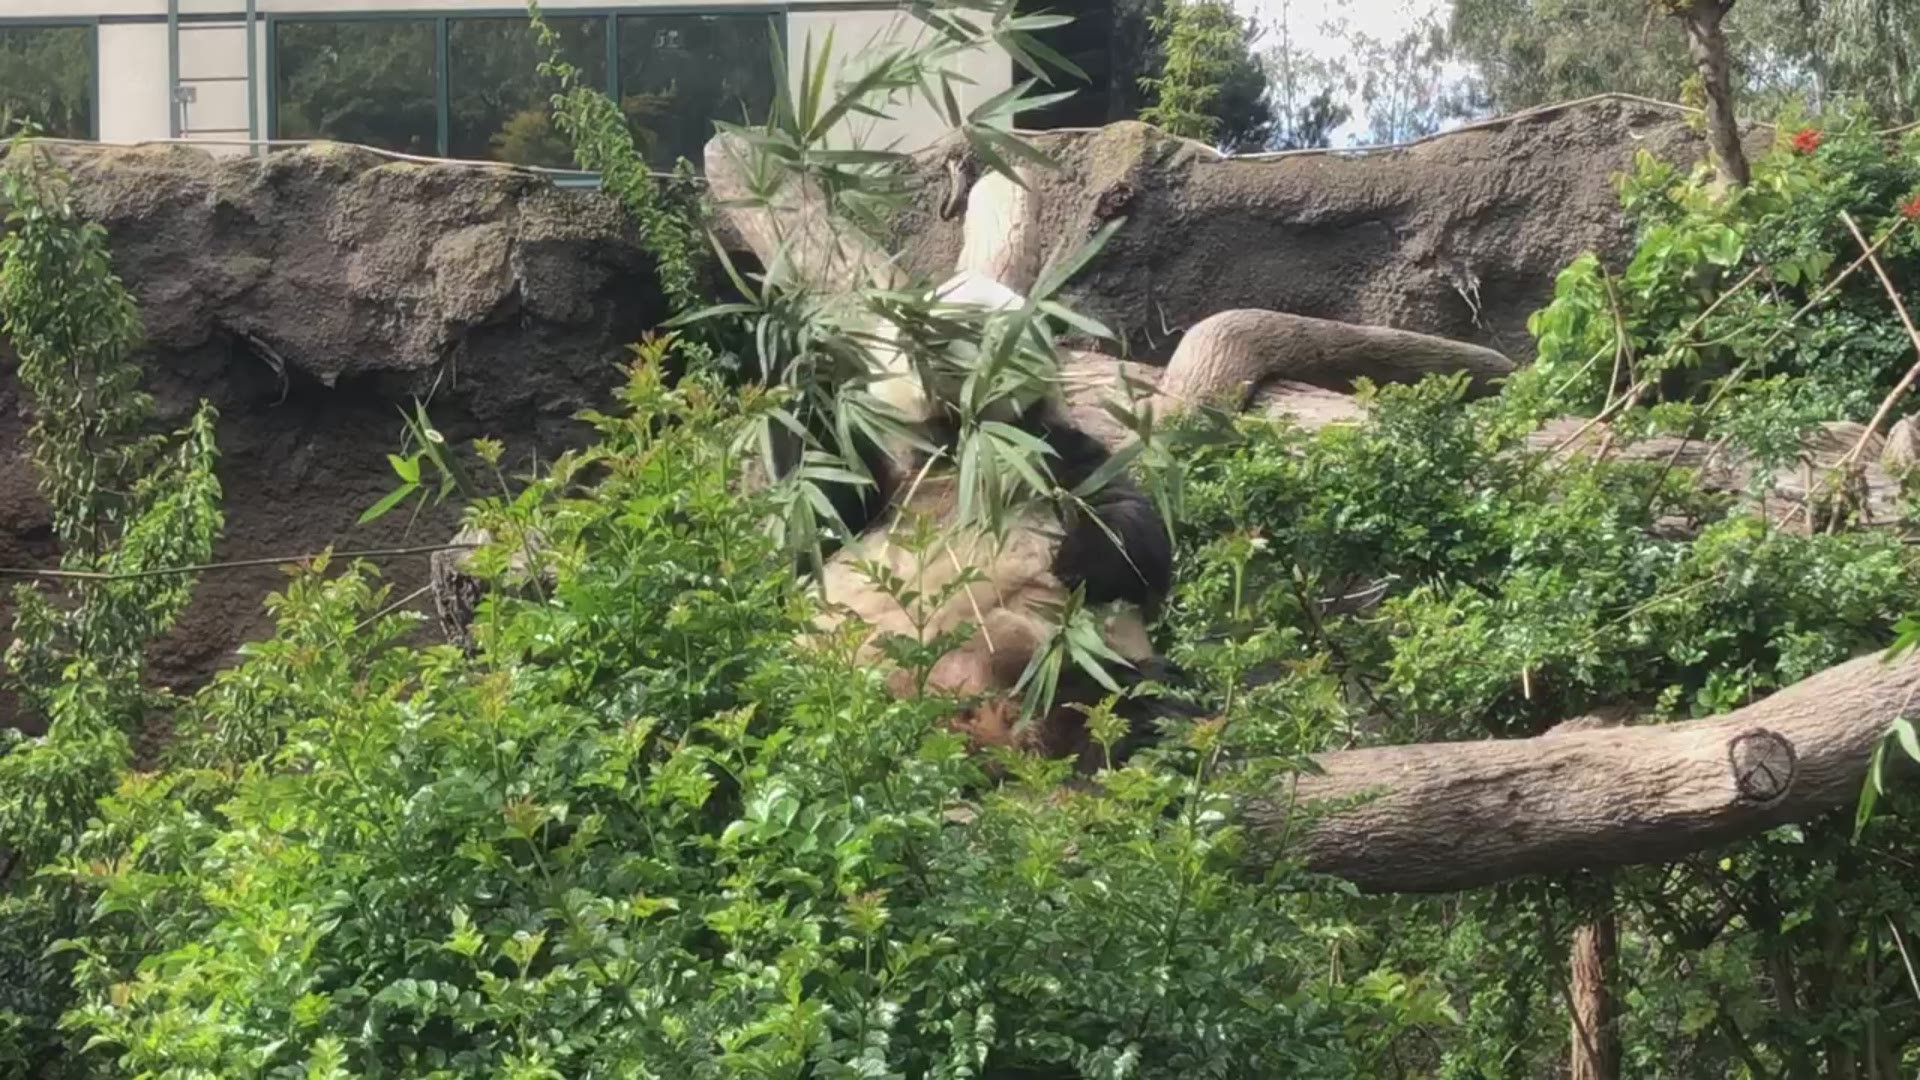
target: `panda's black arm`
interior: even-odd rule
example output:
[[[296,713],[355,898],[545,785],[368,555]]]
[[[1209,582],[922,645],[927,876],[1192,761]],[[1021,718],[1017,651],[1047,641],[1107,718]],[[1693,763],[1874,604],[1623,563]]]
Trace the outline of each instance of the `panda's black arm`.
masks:
[[[1130,602],[1153,614],[1171,589],[1173,552],[1165,522],[1153,503],[1127,476],[1109,479],[1099,490],[1081,497],[1093,513],[1069,512],[1064,523],[1064,535],[1054,558],[1053,573],[1069,588],[1083,588],[1088,603]],[[1112,458],[1105,445],[1072,423],[1056,405],[1045,404],[1029,412],[1024,425],[1048,444],[1056,455],[1050,463],[1055,481],[1065,490],[1073,490],[1090,478]]]

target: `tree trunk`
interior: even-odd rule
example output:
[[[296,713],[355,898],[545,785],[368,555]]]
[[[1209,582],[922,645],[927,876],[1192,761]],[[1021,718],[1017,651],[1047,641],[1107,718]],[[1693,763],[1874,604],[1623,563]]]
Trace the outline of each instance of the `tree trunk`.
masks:
[[[1690,54],[1702,79],[1707,105],[1707,125],[1714,162],[1720,178],[1729,186],[1744,187],[1750,182],[1750,172],[1734,109],[1729,49],[1722,23],[1734,0],[1692,0],[1676,11],[1686,30]]]
[[[1857,801],[1869,758],[1895,719],[1920,691],[1920,656],[1888,664],[1875,654],[1842,664],[1728,715],[1683,723],[1544,735],[1536,738],[1409,745],[1326,753],[1315,758],[1319,774],[1300,774],[1285,791],[1242,808],[1256,838],[1303,859],[1307,866],[1377,892],[1445,892],[1477,887],[1528,874],[1664,862],[1784,823],[1802,821]]]
[[[1572,1028],[1570,1059],[1570,1080],[1620,1080],[1621,1063],[1616,1004],[1613,994],[1617,954],[1617,917],[1608,909],[1574,931],[1570,953]]]

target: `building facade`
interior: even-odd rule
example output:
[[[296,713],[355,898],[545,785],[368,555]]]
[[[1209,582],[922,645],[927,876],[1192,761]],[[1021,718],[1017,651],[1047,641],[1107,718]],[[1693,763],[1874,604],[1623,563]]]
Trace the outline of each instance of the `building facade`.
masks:
[[[31,120],[48,135],[126,144],[175,138],[237,153],[264,141],[335,139],[411,154],[570,168],[572,154],[548,118],[552,82],[538,72],[546,53],[530,33],[525,8],[511,0],[0,0],[0,114]],[[816,53],[832,32],[834,57],[844,76],[885,45],[928,31],[892,0],[700,0],[690,3],[631,0],[543,0],[542,7],[570,63],[619,102],[640,147],[660,166],[685,156],[697,165],[714,120],[763,120],[774,96],[776,41],[784,47],[792,80],[811,40]],[[883,121],[856,117],[842,135],[865,145],[919,149],[944,131],[936,113],[915,102]],[[1005,58],[982,54],[966,60],[962,104],[970,106],[1008,87],[1012,75]]]

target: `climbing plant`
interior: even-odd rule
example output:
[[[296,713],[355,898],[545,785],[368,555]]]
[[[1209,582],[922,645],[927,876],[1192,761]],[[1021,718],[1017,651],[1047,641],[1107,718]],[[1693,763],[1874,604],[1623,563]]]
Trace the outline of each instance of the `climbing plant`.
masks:
[[[111,270],[104,230],[80,216],[61,170],[23,133],[11,142],[0,165],[0,206],[7,213],[0,239],[0,336],[12,345],[20,384],[33,411],[28,448],[61,550],[60,577],[13,589],[11,636],[0,673],[25,715],[0,730],[0,1066],[25,1069],[62,1041],[55,1024],[65,999],[65,960],[48,952],[80,927],[84,900],[71,886],[38,878],[33,871],[72,851],[100,799],[113,790],[132,758],[132,737],[172,705],[142,682],[144,649],[171,626],[189,599],[194,577],[172,569],[206,562],[222,523],[219,483],[214,475],[213,411],[203,404],[178,433],[148,434],[153,401],[137,387],[140,371],[133,355],[142,335],[133,300]],[[38,737],[22,734],[28,724],[45,729]]]

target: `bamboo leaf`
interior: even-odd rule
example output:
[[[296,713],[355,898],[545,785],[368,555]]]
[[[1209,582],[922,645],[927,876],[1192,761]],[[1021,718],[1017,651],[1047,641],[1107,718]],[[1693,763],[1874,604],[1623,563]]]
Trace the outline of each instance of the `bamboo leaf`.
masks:
[[[362,514],[358,520],[358,524],[367,524],[385,515],[399,505],[420,488],[417,482],[408,482],[390,492]]]

